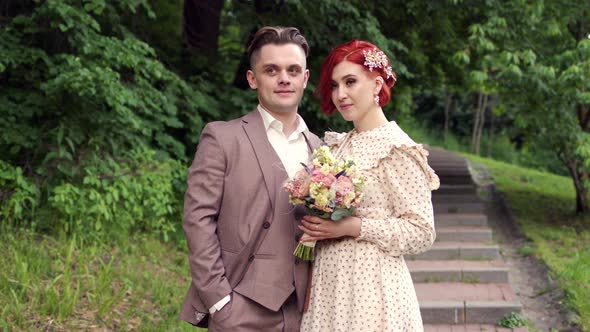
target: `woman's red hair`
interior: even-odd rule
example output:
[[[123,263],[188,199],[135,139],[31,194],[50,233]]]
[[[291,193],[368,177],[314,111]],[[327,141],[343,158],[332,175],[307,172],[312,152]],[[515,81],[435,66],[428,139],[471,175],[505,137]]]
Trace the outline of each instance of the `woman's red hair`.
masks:
[[[348,61],[362,66],[364,70],[369,71],[368,67],[364,65],[365,59],[363,51],[370,51],[374,49],[380,51],[376,46],[369,42],[360,40],[353,39],[353,40],[335,47],[325,59],[320,71],[320,78],[318,86],[315,91],[315,95],[319,97],[321,110],[326,114],[332,114],[336,108],[332,100],[332,75],[334,67],[338,64],[344,61]],[[372,72],[377,73],[384,79],[384,83],[379,94],[379,105],[384,106],[390,101],[391,95],[390,90],[395,83],[396,79],[395,73],[388,78],[384,67],[380,68],[374,68]],[[390,66],[389,59],[387,66]]]

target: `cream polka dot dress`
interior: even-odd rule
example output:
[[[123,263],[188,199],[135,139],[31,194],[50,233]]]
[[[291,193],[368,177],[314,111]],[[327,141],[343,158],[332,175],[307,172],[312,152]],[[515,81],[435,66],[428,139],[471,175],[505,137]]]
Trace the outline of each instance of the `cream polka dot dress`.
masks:
[[[304,313],[301,331],[364,331],[404,331],[409,332],[424,331],[418,303],[409,271],[402,255],[419,253],[429,249],[435,238],[431,192],[439,187],[439,180],[427,163],[428,152],[420,145],[415,143],[395,122],[390,122],[377,128],[359,133],[354,130],[345,135],[327,131],[325,142],[335,150],[341,149],[341,155],[345,158],[352,158],[367,179],[364,198],[357,210],[357,215],[362,218],[361,235],[357,238],[348,238],[320,241],[316,247],[311,294],[308,311]]]

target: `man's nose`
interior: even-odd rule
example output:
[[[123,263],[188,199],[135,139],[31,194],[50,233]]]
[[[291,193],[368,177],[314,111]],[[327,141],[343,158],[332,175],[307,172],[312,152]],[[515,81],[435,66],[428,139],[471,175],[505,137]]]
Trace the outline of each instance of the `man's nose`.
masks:
[[[279,72],[279,84],[286,85],[290,84],[290,80],[287,71],[284,71],[284,70]]]

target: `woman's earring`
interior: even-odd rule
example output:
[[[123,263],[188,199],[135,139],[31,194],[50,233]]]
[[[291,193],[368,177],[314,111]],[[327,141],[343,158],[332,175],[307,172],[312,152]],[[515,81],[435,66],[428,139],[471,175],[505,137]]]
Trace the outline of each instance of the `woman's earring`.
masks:
[[[374,100],[375,104],[378,106],[379,106],[379,102],[380,100],[379,95],[375,95]]]

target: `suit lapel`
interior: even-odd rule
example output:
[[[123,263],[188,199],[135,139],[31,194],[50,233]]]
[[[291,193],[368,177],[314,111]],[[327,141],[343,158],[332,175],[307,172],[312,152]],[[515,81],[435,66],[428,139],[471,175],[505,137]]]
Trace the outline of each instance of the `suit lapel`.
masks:
[[[281,161],[274,149],[268,140],[265,127],[261,117],[257,110],[255,110],[245,115],[242,119],[242,125],[255,153],[256,157],[264,179],[265,185],[269,194],[271,205],[274,211],[277,190],[280,190],[282,181],[288,178],[287,174]]]
[[[302,133],[305,139],[306,143],[308,147],[309,155],[309,157],[311,157],[313,153],[313,151],[321,145],[321,141],[318,140],[315,135],[314,135],[308,130],[306,130],[306,131]],[[310,138],[314,138],[313,140]]]

